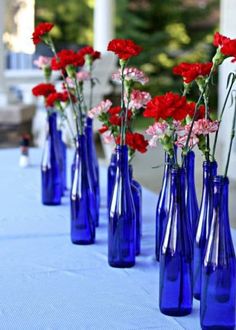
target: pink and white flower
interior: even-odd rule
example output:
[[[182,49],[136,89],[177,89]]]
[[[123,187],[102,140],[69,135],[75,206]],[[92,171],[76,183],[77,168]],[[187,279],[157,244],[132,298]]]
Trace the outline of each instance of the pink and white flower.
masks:
[[[165,122],[157,122],[155,123],[147,129],[145,133],[148,135],[152,136],[150,140],[149,141],[149,146],[152,147],[156,147],[157,145],[158,140],[160,140],[164,138],[164,136],[171,136],[171,131],[167,123]]]
[[[101,101],[97,106],[88,111],[88,117],[93,118],[98,117],[100,114],[108,112],[112,105],[112,102],[108,99],[104,100],[106,101]]]
[[[137,109],[137,110],[145,107],[147,103],[151,100],[151,96],[150,93],[143,91],[137,90],[133,90],[131,94],[131,100],[130,98],[129,108],[133,109]],[[126,99],[126,106],[127,104],[127,97]]]
[[[140,70],[134,67],[126,67],[124,70],[124,72],[125,80],[128,81],[138,82],[142,84],[142,85],[146,84],[149,80],[149,78]],[[112,74],[112,79],[113,81],[121,83],[121,69],[118,70],[118,71]]]
[[[111,131],[109,130],[105,132],[102,134],[102,137],[105,144],[108,144],[115,143],[115,140],[113,135]]]
[[[219,122],[217,121],[212,121],[208,119],[202,118],[204,119],[200,119],[194,122],[193,127],[193,133],[197,135],[208,135],[209,133],[213,133],[217,131],[219,126]]]
[[[89,72],[84,70],[79,71],[76,75],[77,81],[82,82],[90,80],[91,76]]]
[[[45,67],[49,67],[51,64],[51,58],[49,57],[43,56],[39,56],[38,59],[37,59],[33,61],[34,65],[35,65],[40,69],[44,69]]]
[[[174,143],[180,148],[184,148],[186,145],[187,140],[188,136],[188,134],[186,134],[182,136],[178,136],[177,141]],[[188,145],[188,147],[192,149],[193,148],[198,144],[199,140],[197,136],[198,135],[196,135],[192,133],[189,140]]]

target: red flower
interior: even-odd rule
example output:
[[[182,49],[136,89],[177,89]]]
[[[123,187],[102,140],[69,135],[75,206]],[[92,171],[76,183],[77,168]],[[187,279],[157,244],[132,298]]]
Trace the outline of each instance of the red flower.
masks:
[[[214,35],[213,41],[213,45],[217,47],[221,46],[226,42],[231,40],[231,39],[222,35],[218,32],[217,31]]]
[[[78,51],[78,55],[79,54],[82,56],[90,55],[93,60],[93,61],[100,58],[101,57],[101,53],[97,51],[94,50],[93,47],[89,46],[85,46],[87,47],[84,47]]]
[[[65,49],[57,53],[57,56],[55,56],[52,58],[51,65],[52,70],[65,70],[66,66],[69,65],[73,65],[74,67],[83,66],[85,62],[84,58],[81,54],[77,53],[76,54],[73,50],[69,50]]]
[[[33,42],[35,45],[41,42],[42,41],[42,37],[45,35],[53,28],[54,24],[47,22],[43,23],[40,23],[36,26],[34,31],[32,35]]]
[[[142,48],[136,44],[131,40],[127,39],[114,39],[110,41],[106,50],[114,52],[119,58],[119,59],[126,60],[134,56],[137,56],[142,50]]]
[[[144,153],[147,151],[148,141],[146,140],[145,139],[143,135],[139,133],[135,133],[127,132],[126,135],[126,143],[131,149],[136,150],[142,153]]]
[[[67,102],[69,99],[68,93],[66,92],[57,92],[50,94],[46,99],[46,104],[48,107],[52,107],[54,106],[56,102]]]
[[[218,47],[220,47],[220,50],[222,54],[226,57],[233,57],[233,60],[231,61],[235,62],[236,60],[236,39],[231,39],[222,35],[218,32],[216,32],[214,36],[213,44]]]
[[[32,92],[34,96],[42,96],[46,97],[50,94],[56,92],[56,90],[54,86],[55,85],[53,85],[49,83],[41,83],[37,85],[32,89]]]
[[[143,114],[145,118],[146,117],[149,117],[154,118],[157,122],[160,118],[165,120],[168,118],[172,118],[176,120],[183,120],[187,115],[187,109],[186,104],[187,106],[186,98],[185,96],[181,96],[177,94],[170,92],[169,92],[164,95],[155,97],[150,101],[148,102],[145,110]]]
[[[109,130],[108,126],[104,125],[98,130],[100,134],[102,134]]]
[[[187,114],[191,117],[195,116],[194,115],[196,104],[195,102],[191,102],[187,103]],[[205,106],[203,105],[201,105],[198,109],[197,119],[200,119],[205,118]]]
[[[108,113],[111,115],[119,114],[121,111],[121,107],[119,106],[115,106],[117,107],[113,107],[108,110]]]
[[[182,76],[185,83],[190,83],[200,76],[205,76],[209,75],[211,69],[213,64],[211,62],[207,63],[187,63],[183,62],[173,68],[173,72],[174,74]]]

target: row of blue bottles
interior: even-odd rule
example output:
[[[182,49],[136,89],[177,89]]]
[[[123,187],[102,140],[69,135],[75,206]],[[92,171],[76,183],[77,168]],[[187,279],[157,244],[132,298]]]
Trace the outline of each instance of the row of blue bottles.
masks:
[[[160,250],[160,271],[159,294],[159,306],[162,313],[174,316],[181,316],[191,313],[193,296],[192,289],[192,262],[193,258],[192,239],[191,227],[186,206],[185,186],[186,180],[184,168],[171,168],[170,185],[170,199],[169,210],[166,223],[163,234],[163,238]]]
[[[227,177],[219,176],[215,176],[213,180],[213,208],[209,234],[205,249],[202,265],[201,296],[200,309],[201,328],[205,330],[224,329],[235,329],[236,297],[236,262],[234,248],[231,236],[228,209],[228,190],[229,182]]]
[[[210,224],[212,216],[213,206],[213,179],[216,175],[217,169],[217,162],[204,161],[203,164],[203,179],[202,196],[201,201],[198,221],[196,229],[196,233],[194,239],[194,268],[193,285],[193,289],[194,297],[199,300],[201,293],[201,275],[203,258],[205,250],[206,243],[208,238],[210,228]]]
[[[129,176],[128,157],[128,149],[126,145],[117,146],[116,151],[116,159],[117,165],[113,191],[110,203],[108,231],[108,261],[110,266],[121,268],[131,267],[135,265],[136,245],[136,215]]]
[[[136,255],[139,255],[141,251],[141,247],[142,225],[142,188],[139,182],[135,181],[133,177],[133,168],[131,164],[129,164],[129,176],[131,188],[132,195],[134,203],[136,215]],[[108,211],[109,213],[112,194],[114,187],[116,173],[117,167],[117,159],[116,152],[113,152],[111,156],[110,164],[109,165],[107,175],[107,203]]]
[[[71,189],[71,239],[72,243],[82,245],[93,244],[95,240],[96,212],[96,200],[89,171],[86,136],[84,135],[79,135],[77,142],[77,151],[75,161],[75,167],[73,175],[73,181]]]
[[[63,194],[66,187],[66,147],[64,143],[61,138],[61,132],[57,128],[57,115],[55,112],[48,114],[48,129],[45,143],[43,153],[41,165],[41,179],[42,201],[43,205],[59,205],[61,202],[61,198]]]

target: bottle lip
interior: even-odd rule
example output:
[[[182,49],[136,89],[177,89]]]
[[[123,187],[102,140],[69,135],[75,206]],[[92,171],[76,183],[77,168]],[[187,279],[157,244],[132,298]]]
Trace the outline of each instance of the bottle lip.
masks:
[[[118,151],[124,149],[122,150],[126,150],[127,149],[127,145],[116,145],[116,150]]]

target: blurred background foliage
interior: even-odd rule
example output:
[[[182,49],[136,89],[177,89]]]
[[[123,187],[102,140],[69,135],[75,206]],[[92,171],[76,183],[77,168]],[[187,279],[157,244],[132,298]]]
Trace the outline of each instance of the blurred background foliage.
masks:
[[[173,76],[172,71],[173,66],[183,61],[192,62],[203,62],[208,61],[212,58],[214,50],[212,46],[212,39],[213,33],[217,30],[219,18],[219,0],[133,0],[120,0],[116,2],[116,37],[133,39],[137,43],[143,47],[144,51],[137,57],[132,59],[132,64],[136,65],[147,73],[150,78],[150,82],[147,88],[152,95],[161,94],[170,90],[181,93],[182,89],[182,81],[180,77]],[[36,23],[40,21],[50,21],[54,22],[56,26],[52,33],[58,45],[92,44],[93,40],[93,14],[94,0],[70,0],[59,2],[56,0],[36,0]],[[214,110],[217,105],[217,92],[211,94],[212,104]],[[191,96],[196,96],[194,90]]]

